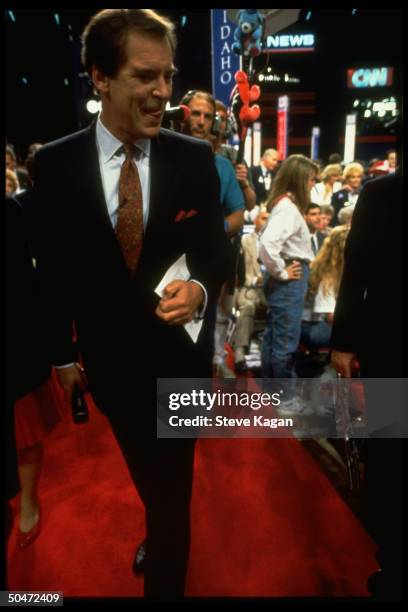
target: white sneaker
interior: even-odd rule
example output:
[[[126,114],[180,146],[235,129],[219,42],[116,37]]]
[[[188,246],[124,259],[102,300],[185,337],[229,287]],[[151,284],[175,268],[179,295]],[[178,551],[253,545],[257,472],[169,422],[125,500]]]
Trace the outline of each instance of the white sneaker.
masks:
[[[278,414],[282,416],[309,416],[313,414],[313,410],[308,406],[306,404],[304,400],[300,401],[298,397],[295,396],[289,400],[283,400],[277,408]]]

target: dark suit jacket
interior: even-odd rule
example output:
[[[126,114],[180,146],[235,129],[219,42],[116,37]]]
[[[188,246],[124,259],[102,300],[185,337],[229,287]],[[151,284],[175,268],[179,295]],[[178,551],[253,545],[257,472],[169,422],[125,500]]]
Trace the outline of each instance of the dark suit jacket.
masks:
[[[266,201],[269,193],[266,189],[264,184],[261,166],[251,166],[251,172],[252,180],[256,195],[256,200],[257,204],[261,204],[261,203]],[[271,179],[271,185],[274,176],[273,172],[269,172]]]
[[[6,268],[6,377],[8,394],[12,401],[28,393],[45,381],[50,374],[50,368],[47,362],[42,331],[44,323],[35,272],[32,262],[28,228],[23,210],[18,202],[11,198],[6,198]]]
[[[316,235],[317,239],[318,251],[320,250],[324,241],[326,237],[326,235],[322,233],[322,232],[318,230],[315,235]]]
[[[337,218],[338,213],[348,200],[350,192],[346,189],[342,189],[332,194],[331,204],[335,211],[332,219],[329,226],[333,227],[338,226],[339,222]]]
[[[14,423],[14,401],[34,390],[49,377],[51,371],[45,357],[43,332],[44,326],[41,319],[42,310],[39,303],[34,270],[32,264],[28,233],[23,211],[18,202],[10,198],[6,198],[5,207],[6,230],[5,239],[6,254],[5,276],[6,284],[5,289],[6,305],[5,372],[6,390],[5,415],[6,449],[6,489],[7,497],[13,497],[19,489]]]
[[[402,376],[402,335],[403,317],[402,294],[403,277],[402,266],[402,233],[404,229],[402,215],[402,178],[399,173],[394,175],[375,179],[366,183],[359,197],[354,213],[350,233],[346,244],[344,269],[335,310],[331,344],[332,348],[340,351],[357,353],[363,375],[371,377],[395,377]]]
[[[211,375],[212,332],[205,321],[198,342],[194,344],[183,327],[166,325],[154,313],[159,300],[154,290],[169,267],[185,252],[191,276],[207,287],[210,306],[215,302],[228,270],[229,242],[225,233],[219,195],[219,181],[210,147],[192,138],[163,129],[152,141],[151,153],[150,212],[136,274],[130,278],[107,211],[101,179],[95,137],[95,127],[91,127],[44,146],[35,157],[35,193],[38,263],[43,290],[47,297],[50,338],[49,347],[52,364],[72,362],[76,356],[72,341],[72,323],[75,322],[79,349],[94,398],[101,409],[109,414],[118,410],[154,410],[151,404],[147,407],[139,405],[146,389],[151,400],[157,377],[203,377]],[[197,214],[181,221],[175,221],[178,211],[196,209]]]

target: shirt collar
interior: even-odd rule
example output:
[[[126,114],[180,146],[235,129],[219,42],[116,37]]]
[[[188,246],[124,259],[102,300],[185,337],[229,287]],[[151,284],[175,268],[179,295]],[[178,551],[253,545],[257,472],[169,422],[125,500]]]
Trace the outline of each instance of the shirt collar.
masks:
[[[114,136],[103,124],[99,115],[97,120],[96,129],[96,137],[102,160],[104,164],[111,160],[111,159],[123,144],[123,143]],[[150,139],[137,139],[134,144],[138,149],[142,151],[143,155],[149,157],[150,155],[150,146],[151,144]]]

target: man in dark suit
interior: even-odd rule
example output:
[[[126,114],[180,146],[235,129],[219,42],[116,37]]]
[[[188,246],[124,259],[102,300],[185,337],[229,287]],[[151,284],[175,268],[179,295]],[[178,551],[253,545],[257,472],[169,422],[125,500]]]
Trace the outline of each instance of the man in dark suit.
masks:
[[[274,176],[279,162],[278,157],[278,152],[274,149],[268,149],[263,152],[260,164],[251,168],[251,174],[256,196],[256,203],[259,205],[266,202],[269,194]]]
[[[315,256],[320,249],[326,237],[322,232],[318,229],[320,224],[320,205],[312,203],[308,205],[308,206],[304,215],[305,220],[307,224],[310,234],[312,250]]]
[[[403,257],[402,177],[398,171],[395,175],[374,179],[365,184],[357,202],[345,251],[344,269],[335,310],[331,342],[332,350],[332,366],[344,377],[351,377],[354,363],[357,357],[362,378],[402,378],[405,374],[402,355],[403,347],[402,337],[403,317],[402,287],[403,281],[402,265]],[[372,438],[365,441],[365,464],[366,472],[363,491],[366,524],[379,547],[377,555],[382,571],[369,580],[369,588],[375,597],[396,599],[401,596],[402,582],[402,458],[403,448],[401,439]],[[373,388],[367,385],[368,420],[370,424],[370,405],[373,406]],[[392,408],[392,401],[389,406],[383,406],[385,412]]]
[[[219,182],[209,144],[159,128],[165,107],[171,95],[175,39],[173,23],[149,9],[106,9],[94,16],[84,31],[82,60],[102,100],[102,112],[94,126],[44,146],[35,157],[35,188],[38,235],[38,266],[48,306],[50,353],[68,399],[76,383],[85,389],[85,382],[72,341],[73,321],[89,388],[98,407],[108,417],[138,491],[146,507],[147,536],[145,578],[145,596],[171,599],[183,596],[187,567],[190,531],[189,509],[192,486],[194,439],[156,439],[156,378],[210,377],[212,350],[206,331],[207,317],[195,344],[182,326],[200,315],[214,303],[228,270],[228,245],[219,198]],[[166,286],[161,300],[154,291],[168,269],[184,253],[192,280],[175,280]],[[129,525],[129,539],[134,537]]]

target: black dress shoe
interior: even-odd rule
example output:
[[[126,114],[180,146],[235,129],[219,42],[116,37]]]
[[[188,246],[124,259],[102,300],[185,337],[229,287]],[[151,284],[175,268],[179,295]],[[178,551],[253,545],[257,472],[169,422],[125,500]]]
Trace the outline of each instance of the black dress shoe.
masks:
[[[136,553],[133,564],[133,573],[136,575],[141,575],[145,572],[146,558],[146,540],[144,540],[139,546]]]
[[[235,363],[235,371],[238,373],[244,373],[248,371],[248,368],[245,360],[242,360]]]

